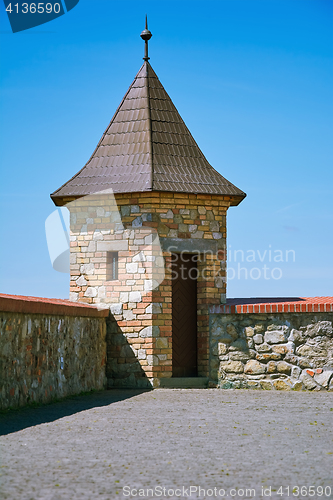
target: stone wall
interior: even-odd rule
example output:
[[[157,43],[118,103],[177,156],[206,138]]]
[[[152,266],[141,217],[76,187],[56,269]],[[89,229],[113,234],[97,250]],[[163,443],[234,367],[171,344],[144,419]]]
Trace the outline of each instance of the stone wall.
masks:
[[[158,357],[159,349],[165,349],[164,337],[155,335],[154,324],[135,331],[127,322],[117,321],[108,310],[99,310],[88,305],[59,300],[0,295],[0,408],[16,407],[32,402],[44,402],[89,390],[110,387],[125,387],[150,388],[154,385],[144,369],[147,356]],[[273,307],[267,303],[251,307],[258,312],[235,313],[236,307],[210,305],[209,325],[210,333],[208,361],[211,387],[289,390],[333,390],[333,298],[329,304],[306,302],[302,304],[278,304],[275,308],[276,312],[261,312]],[[158,332],[170,331],[169,325],[164,325],[152,308],[152,318],[160,322]],[[145,338],[155,338],[154,349],[146,347]],[[240,312],[248,309],[246,305],[239,307]],[[277,312],[277,308],[286,310],[290,312]],[[318,312],[304,312],[316,308]],[[161,304],[166,299],[160,298]]]
[[[71,305],[68,301],[40,299],[25,297],[20,298],[1,295],[0,300],[0,408],[18,407],[33,402],[44,402],[94,389],[106,388],[105,366],[106,362],[106,326],[105,317],[108,312],[97,310],[88,306]]]
[[[225,245],[226,237],[226,213],[233,197],[176,193],[144,192],[127,194],[101,194],[91,195],[66,203],[71,215],[71,253],[70,257],[71,279],[70,297],[72,301],[84,302],[102,307],[109,307],[117,322],[110,330],[116,330],[111,334],[111,348],[112,360],[108,374],[122,373],[124,377],[110,377],[110,383],[124,385],[126,379],[136,386],[141,386],[144,373],[153,387],[158,387],[160,378],[172,376],[172,299],[171,252],[186,252],[201,255],[198,264],[197,316],[198,320],[198,365],[199,375],[208,376],[209,344],[209,324],[208,305],[225,303],[226,293]],[[114,251],[118,253],[118,280],[108,280],[108,270],[107,253]],[[141,367],[134,363],[135,358]]]
[[[216,314],[213,308],[210,318],[210,380],[220,388],[246,388],[272,390],[333,390],[333,313],[302,313]]]

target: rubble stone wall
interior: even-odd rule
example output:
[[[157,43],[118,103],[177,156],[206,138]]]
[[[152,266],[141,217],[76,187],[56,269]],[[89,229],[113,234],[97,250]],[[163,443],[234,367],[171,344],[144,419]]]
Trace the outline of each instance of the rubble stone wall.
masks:
[[[106,321],[99,311],[86,311],[85,316],[76,316],[83,313],[75,306],[67,306],[65,311],[55,305],[47,312],[43,312],[43,303],[28,303],[26,309],[38,305],[40,313],[26,312],[17,312],[8,310],[0,312],[0,408],[19,407],[33,402],[44,403],[52,400],[94,389],[99,390],[106,387],[105,369],[106,365]]]
[[[210,380],[220,388],[246,388],[272,390],[333,390],[333,313],[295,313],[271,314],[210,314]]]

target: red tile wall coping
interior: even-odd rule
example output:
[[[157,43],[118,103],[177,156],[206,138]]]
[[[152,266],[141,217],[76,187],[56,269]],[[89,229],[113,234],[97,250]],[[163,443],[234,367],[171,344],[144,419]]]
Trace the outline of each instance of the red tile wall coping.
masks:
[[[109,314],[109,310],[99,310],[93,306],[80,303],[74,303],[67,300],[14,295],[0,294],[0,312],[8,312],[53,315],[67,316],[88,317],[107,317]]]
[[[221,313],[224,314],[269,313],[284,313],[329,312],[333,312],[333,297],[312,297],[308,298],[302,297],[297,297],[293,298],[259,298],[227,299],[226,304],[216,305],[210,306],[210,313],[217,314]]]
[[[333,312],[333,297],[316,297],[308,298],[301,297],[297,298],[271,298],[227,299],[227,304],[215,305],[210,306],[210,313],[217,314],[268,313],[322,312]],[[69,300],[55,299],[36,297],[0,294],[0,311],[6,312],[75,316],[107,317],[110,310],[99,310],[95,307],[87,304],[70,302]]]

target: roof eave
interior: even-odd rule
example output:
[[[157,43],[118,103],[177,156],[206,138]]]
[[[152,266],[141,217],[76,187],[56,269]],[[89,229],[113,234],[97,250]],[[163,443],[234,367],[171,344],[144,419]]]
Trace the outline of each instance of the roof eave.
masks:
[[[64,196],[51,194],[50,197],[55,205],[60,207],[66,205],[71,202],[89,195],[87,194],[83,195],[69,196],[70,195]],[[247,196],[245,192],[239,195],[229,195],[220,193],[220,197],[221,196],[228,198],[230,202],[230,206],[238,206],[245,198]],[[148,189],[144,191],[137,191],[140,192],[149,192],[153,191],[160,192],[175,192],[173,191],[166,191]],[[128,193],[128,191],[115,191],[114,194],[124,194]],[[191,193],[194,194],[205,194],[205,193]],[[93,194],[95,193],[90,193]],[[207,194],[211,193],[206,193]]]
[[[70,202],[82,197],[83,196],[56,196],[52,194],[51,193],[50,197],[54,204],[59,207],[64,206]]]
[[[237,196],[233,196],[231,202],[231,206],[238,206],[246,197],[247,196],[246,193],[241,194],[243,195]]]

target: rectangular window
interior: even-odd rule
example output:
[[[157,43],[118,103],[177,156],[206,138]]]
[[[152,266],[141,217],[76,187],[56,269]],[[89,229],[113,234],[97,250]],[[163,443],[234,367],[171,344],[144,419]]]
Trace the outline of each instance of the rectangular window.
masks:
[[[107,252],[106,273],[106,280],[109,281],[114,280],[118,280],[118,252]]]

